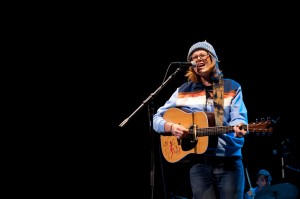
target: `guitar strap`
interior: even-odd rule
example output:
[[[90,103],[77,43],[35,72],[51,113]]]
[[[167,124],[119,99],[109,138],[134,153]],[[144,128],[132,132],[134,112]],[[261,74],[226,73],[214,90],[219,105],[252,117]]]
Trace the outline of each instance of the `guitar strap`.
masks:
[[[214,82],[213,85],[213,98],[214,108],[215,122],[216,122],[215,126],[223,126],[223,119],[224,95],[224,82],[223,78],[220,78],[219,81]]]

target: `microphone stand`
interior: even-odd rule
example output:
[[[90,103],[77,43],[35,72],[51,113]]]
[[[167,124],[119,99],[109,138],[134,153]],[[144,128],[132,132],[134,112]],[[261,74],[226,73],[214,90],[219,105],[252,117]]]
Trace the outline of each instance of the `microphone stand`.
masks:
[[[281,160],[281,167],[282,173],[281,171],[282,175],[282,179],[286,178],[285,177],[285,167],[284,158],[282,155]]]
[[[148,105],[148,109],[149,129],[152,142],[151,153],[151,167],[150,176],[151,194],[151,198],[153,198],[154,192],[154,182],[155,170],[154,151],[154,138],[153,121],[153,117],[152,117],[154,113],[153,103],[149,103],[151,99],[152,101],[154,98],[163,87],[180,71],[181,71],[181,67],[178,67],[175,72],[170,75],[158,88],[145,99],[139,107],[134,110],[132,114],[129,115],[119,126],[119,127],[123,127],[132,117],[146,105]],[[164,180],[164,175],[162,175],[163,177],[163,186],[165,195],[165,199],[167,199]],[[150,108],[149,104],[153,105]]]
[[[300,169],[292,167],[288,165],[285,165],[285,168],[298,172],[300,172]]]

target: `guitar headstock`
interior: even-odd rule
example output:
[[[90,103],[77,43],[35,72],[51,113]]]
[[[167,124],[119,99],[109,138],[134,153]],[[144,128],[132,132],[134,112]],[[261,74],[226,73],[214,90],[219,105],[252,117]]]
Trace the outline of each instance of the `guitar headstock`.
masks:
[[[262,119],[260,120],[262,121],[258,121],[250,123],[249,123],[248,127],[248,131],[251,133],[256,133],[258,135],[264,135],[266,134],[271,135],[272,131],[273,133],[273,128],[276,122],[272,120],[269,118],[266,119],[268,120]]]

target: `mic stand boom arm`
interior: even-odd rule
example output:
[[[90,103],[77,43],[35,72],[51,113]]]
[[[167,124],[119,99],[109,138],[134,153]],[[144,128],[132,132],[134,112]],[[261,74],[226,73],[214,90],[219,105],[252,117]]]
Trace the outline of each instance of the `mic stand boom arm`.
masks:
[[[149,95],[147,99],[143,101],[143,102],[131,115],[124,120],[123,121],[119,126],[119,127],[123,127],[135,114],[136,113],[147,104],[148,104],[150,100],[152,100],[165,85],[181,70],[181,67],[178,67],[175,72],[168,77],[154,92]]]

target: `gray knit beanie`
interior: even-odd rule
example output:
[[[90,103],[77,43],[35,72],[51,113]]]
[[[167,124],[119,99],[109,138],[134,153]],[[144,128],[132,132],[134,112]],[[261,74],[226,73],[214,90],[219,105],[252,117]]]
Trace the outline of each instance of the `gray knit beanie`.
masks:
[[[191,56],[193,52],[197,50],[202,49],[206,50],[214,56],[217,60],[218,62],[218,58],[214,49],[212,45],[205,41],[201,42],[198,42],[192,45],[189,50],[187,58],[187,61],[191,61]]]

